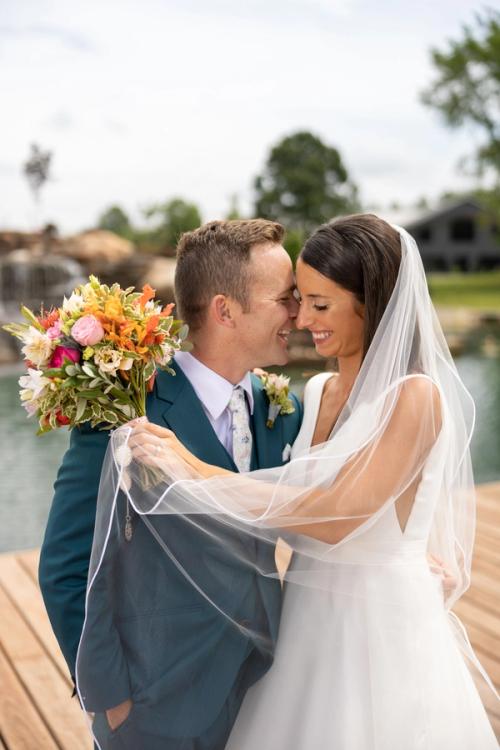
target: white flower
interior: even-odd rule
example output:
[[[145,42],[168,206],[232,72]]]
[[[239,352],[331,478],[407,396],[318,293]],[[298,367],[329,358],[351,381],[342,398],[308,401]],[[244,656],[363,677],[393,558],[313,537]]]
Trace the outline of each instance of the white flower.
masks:
[[[292,414],[295,410],[295,406],[289,396],[289,386],[290,378],[282,374],[280,375],[259,370],[258,374],[263,384],[264,390],[269,401],[269,406],[267,422],[267,427],[272,428],[278,415]]]
[[[45,394],[46,389],[50,386],[51,382],[48,378],[44,377],[42,371],[31,368],[28,368],[28,374],[20,377],[18,382],[22,389],[20,393],[22,401],[30,401],[39,398]]]
[[[46,334],[41,332],[31,325],[28,330],[23,336],[25,346],[21,348],[25,358],[32,362],[38,366],[42,366],[46,364],[51,357],[55,344]]]
[[[46,391],[50,386],[51,382],[48,378],[44,377],[41,371],[32,368],[28,368],[28,375],[21,376],[18,382],[21,387],[20,394],[21,401],[29,416],[35,415],[39,407],[39,401],[45,395]]]
[[[23,401],[22,405],[25,409],[27,412],[29,417],[35,415],[38,410],[38,402],[36,401]],[[22,397],[22,391],[21,393],[21,399]]]
[[[102,373],[107,373],[115,376],[118,369],[119,369],[122,358],[121,353],[110,346],[104,346],[103,348],[97,349],[94,356],[94,360]]]
[[[277,392],[281,391],[289,386],[290,378],[282,374],[278,375],[271,372],[268,376],[268,381],[270,385],[272,385]]]
[[[119,367],[120,370],[124,370],[126,371],[131,369],[133,365],[134,361],[131,357],[123,357],[120,362]]]
[[[78,292],[73,292],[69,298],[64,297],[62,307],[63,311],[69,315],[73,315],[83,309],[85,302],[82,296]]]
[[[144,310],[149,313],[158,314],[162,313],[162,305],[157,302],[154,300],[148,300],[144,306]]]

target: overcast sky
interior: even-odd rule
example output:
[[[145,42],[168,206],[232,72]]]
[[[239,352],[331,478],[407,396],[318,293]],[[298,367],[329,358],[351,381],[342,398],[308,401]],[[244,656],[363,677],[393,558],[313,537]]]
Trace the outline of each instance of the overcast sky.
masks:
[[[462,24],[471,22],[483,4],[466,0],[240,0],[73,0],[0,0],[0,228],[26,228],[51,219],[65,232],[91,226],[105,206],[118,202],[138,221],[142,207],[177,195],[198,202],[205,220],[226,214],[231,194],[238,193],[243,211],[252,203],[252,178],[261,170],[270,146],[284,135],[306,128],[338,148],[365,204],[411,203],[424,194],[433,199],[446,189],[457,189],[468,184],[455,167],[460,157],[474,149],[475,133],[448,130],[437,115],[419,103],[419,93],[433,78],[429,49],[459,35]],[[35,206],[20,170],[33,141],[54,152],[53,181],[44,188],[40,207]]]

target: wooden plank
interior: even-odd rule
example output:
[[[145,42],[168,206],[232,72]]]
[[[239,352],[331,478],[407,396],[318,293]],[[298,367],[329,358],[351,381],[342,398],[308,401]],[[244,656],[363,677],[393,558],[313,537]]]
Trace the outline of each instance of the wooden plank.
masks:
[[[486,499],[478,503],[477,509],[479,521],[488,522],[493,525],[494,530],[498,531],[497,525],[500,519],[500,503],[494,503],[492,500]]]
[[[485,611],[475,603],[466,598],[462,598],[454,607],[457,614],[464,623],[466,627],[469,622],[473,624],[480,630],[488,633],[496,639],[499,634],[499,625],[498,618],[490,613]]]
[[[497,577],[499,572],[498,566],[483,556],[478,555],[473,558],[473,566],[474,570],[480,570],[491,578]]]
[[[40,554],[40,549],[34,549],[15,553],[17,559],[38,587],[38,569]]]
[[[40,591],[32,579],[13,555],[0,556],[0,584],[17,608],[21,615],[52,660],[71,689],[73,684],[65,661],[47,617]]]
[[[464,626],[466,627],[467,633],[474,648],[479,644],[483,651],[493,658],[499,658],[500,650],[500,634],[494,636],[482,630],[478,629],[476,625],[469,621],[470,622],[463,622]]]
[[[500,504],[500,482],[494,482],[492,483],[484,483],[476,487],[476,491],[478,502],[482,502],[483,500],[495,502]]]
[[[62,678],[60,673],[26,623],[7,596],[3,589],[0,589],[0,610],[2,614],[0,621],[0,642],[19,680],[30,697],[34,705],[61,748],[75,750],[89,750],[91,746],[90,738],[83,714],[77,701],[71,699],[68,685]]]
[[[39,714],[35,709],[28,694],[24,690],[2,649],[0,649],[0,682],[2,686],[0,693],[0,708],[1,734],[4,741],[3,747],[7,747],[11,750],[58,750],[58,747]]]
[[[477,588],[497,600],[500,596],[500,583],[490,575],[484,572],[479,568],[473,567],[472,576],[472,583],[471,588]]]
[[[479,555],[485,555],[494,562],[498,564],[500,560],[500,552],[499,548],[500,542],[500,538],[496,538],[492,536],[488,536],[482,533],[477,535],[476,541],[474,545],[474,554]]]
[[[493,615],[500,621],[500,602],[497,596],[492,596],[490,592],[483,587],[478,586],[473,583],[466,596],[466,601],[472,602],[480,608]]]

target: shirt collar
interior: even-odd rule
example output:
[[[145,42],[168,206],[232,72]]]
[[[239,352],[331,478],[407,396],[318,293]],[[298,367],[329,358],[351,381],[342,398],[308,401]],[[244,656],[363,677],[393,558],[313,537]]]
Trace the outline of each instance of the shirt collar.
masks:
[[[185,376],[187,377],[201,402],[214,420],[219,418],[228,405],[233,391],[236,386],[208,367],[188,352],[176,352],[175,361],[181,368]],[[247,372],[237,386],[241,386],[246,394],[251,415],[254,409],[254,399],[250,372]]]

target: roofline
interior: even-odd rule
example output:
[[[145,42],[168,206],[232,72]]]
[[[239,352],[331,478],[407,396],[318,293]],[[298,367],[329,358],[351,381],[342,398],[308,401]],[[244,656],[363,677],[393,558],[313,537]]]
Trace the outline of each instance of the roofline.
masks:
[[[429,211],[418,218],[410,222],[406,226],[407,228],[411,228],[434,219],[445,215],[463,206],[468,205],[478,210],[482,210],[482,207],[477,200],[471,197],[472,198],[466,198],[436,209]]]

